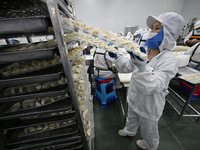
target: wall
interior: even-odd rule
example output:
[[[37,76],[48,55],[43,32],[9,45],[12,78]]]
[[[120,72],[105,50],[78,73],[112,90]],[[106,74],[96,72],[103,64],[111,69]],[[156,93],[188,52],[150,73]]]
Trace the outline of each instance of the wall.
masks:
[[[189,22],[191,18],[199,18],[196,20],[200,20],[200,0],[185,0],[185,3],[183,9],[182,14],[185,19],[186,23],[187,23]]]
[[[140,27],[138,28],[143,28],[147,27],[146,24],[146,19],[149,14],[156,15],[156,16],[164,12],[169,11],[173,11],[178,13],[181,14],[183,9],[185,0],[130,0],[74,0],[74,2],[76,10],[76,15],[78,20],[83,22],[87,24],[87,25],[91,25],[99,27],[102,29],[106,29],[110,30],[114,32],[122,31],[123,33],[125,25],[126,26],[134,26],[138,25]]]

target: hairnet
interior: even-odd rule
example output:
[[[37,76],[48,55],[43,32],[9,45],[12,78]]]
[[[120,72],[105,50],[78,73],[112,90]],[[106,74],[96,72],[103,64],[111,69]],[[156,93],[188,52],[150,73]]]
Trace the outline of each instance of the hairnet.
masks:
[[[200,20],[198,21],[194,24],[194,29],[196,29],[200,27]]]
[[[137,30],[136,30],[134,34],[134,36],[135,36],[139,34],[143,35],[141,34],[143,34],[143,30],[141,29]]]
[[[162,25],[164,30],[164,35],[163,40],[159,48],[161,52],[162,51],[166,49],[171,50],[174,48],[174,47],[176,43],[175,40],[177,40],[179,36],[181,30],[183,26],[185,21],[183,17],[180,15],[176,13],[172,12],[165,12],[167,13],[163,13],[157,17],[151,15],[147,18],[146,22],[148,27],[152,28],[153,25],[155,21],[157,21],[161,22]]]

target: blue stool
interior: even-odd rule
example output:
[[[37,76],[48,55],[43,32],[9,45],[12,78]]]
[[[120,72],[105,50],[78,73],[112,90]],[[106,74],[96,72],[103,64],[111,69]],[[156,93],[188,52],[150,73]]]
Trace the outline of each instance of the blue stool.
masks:
[[[107,101],[108,102],[114,100],[117,102],[117,98],[116,89],[113,89],[113,87],[115,84],[114,80],[113,78],[107,79],[97,78],[96,76],[95,81],[96,81],[95,90],[95,95],[96,99],[97,99],[101,102],[101,106],[102,108],[106,108]]]

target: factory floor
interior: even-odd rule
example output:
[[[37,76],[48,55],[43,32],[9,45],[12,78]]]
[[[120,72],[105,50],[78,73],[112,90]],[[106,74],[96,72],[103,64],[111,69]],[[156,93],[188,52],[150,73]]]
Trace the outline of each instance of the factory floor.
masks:
[[[98,100],[94,99],[94,106],[95,128],[94,150],[139,150],[135,143],[136,139],[141,139],[140,130],[134,138],[128,137],[120,137],[117,132],[124,127],[124,119],[121,104],[123,105],[125,101],[126,93],[126,88],[122,88],[117,91],[118,97],[118,102],[113,101],[108,103],[107,108],[102,109]],[[160,142],[158,150],[200,150],[200,121],[196,123],[196,118],[191,118],[185,117],[178,120],[178,116],[168,103],[166,103],[164,111],[162,116],[159,122],[159,126]],[[181,95],[187,99],[188,93],[183,90],[176,90],[177,83],[173,82],[170,86]],[[200,110],[200,95],[197,100],[191,102],[190,104],[196,108],[196,109]],[[174,100],[169,96],[166,97],[173,102]],[[179,102],[178,98],[175,99]],[[179,107],[179,111],[182,109]],[[93,91],[94,94],[94,88]],[[176,103],[173,104],[176,105]],[[177,107],[178,109],[178,104]]]

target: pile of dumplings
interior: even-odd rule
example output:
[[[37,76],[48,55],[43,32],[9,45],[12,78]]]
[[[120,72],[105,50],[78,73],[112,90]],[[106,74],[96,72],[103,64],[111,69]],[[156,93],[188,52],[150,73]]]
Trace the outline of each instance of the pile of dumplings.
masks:
[[[36,43],[29,45],[24,45],[20,47],[22,48],[15,47],[11,47],[13,48],[6,49],[6,51],[18,51],[31,50],[40,49],[47,48],[56,47],[57,45],[56,39],[51,39],[51,40],[43,42]]]
[[[191,83],[195,84],[199,84],[200,82],[200,73],[195,73],[197,74],[193,74],[182,76],[181,77],[181,78]]]
[[[65,121],[60,122],[45,124],[43,125],[33,126],[25,128],[24,127],[24,132],[26,135],[32,133],[38,132],[46,130],[50,130],[58,128],[65,126],[74,122],[74,120],[67,120]]]
[[[5,76],[9,76],[21,74],[33,71],[37,71],[38,70],[47,68],[51,66],[53,66],[57,64],[61,63],[61,59],[60,56],[55,56],[57,57],[53,57],[55,58],[50,60],[34,61],[21,63],[15,63],[17,64],[12,66],[14,67],[12,67],[8,70],[2,72],[3,75]]]
[[[20,94],[24,94],[33,92],[42,90],[47,89],[53,87],[60,86],[58,85],[63,85],[67,83],[67,79],[63,77],[60,80],[56,81],[47,82],[41,83],[35,83],[27,85],[18,86],[12,87],[10,87],[4,90],[4,95],[7,96],[15,95]]]
[[[84,43],[88,43],[97,47],[101,47],[106,48],[102,46],[105,45],[100,43],[103,41],[113,44],[116,46],[125,48],[127,51],[131,51],[134,54],[141,57],[143,59],[148,59],[146,54],[141,52],[139,48],[140,46],[136,43],[133,41],[131,41],[124,37],[120,35],[116,35],[112,32],[107,30],[100,30],[100,28],[91,26],[88,26],[84,23],[72,20],[72,19],[67,18],[63,18],[63,26],[71,26],[73,29],[73,26],[76,30],[74,30],[75,32],[78,28],[78,32],[81,33],[79,37],[79,40]],[[105,49],[108,50],[114,50],[110,52],[118,53],[118,51],[111,49]],[[98,40],[91,37],[93,37],[100,39]]]
[[[12,105],[10,109],[14,112],[21,109],[25,109],[31,107],[38,107],[43,106],[49,103],[51,103],[57,101],[57,100],[62,98],[66,96],[63,95],[57,95],[59,96],[54,96],[41,98],[31,99],[24,100],[21,102],[17,102]]]

